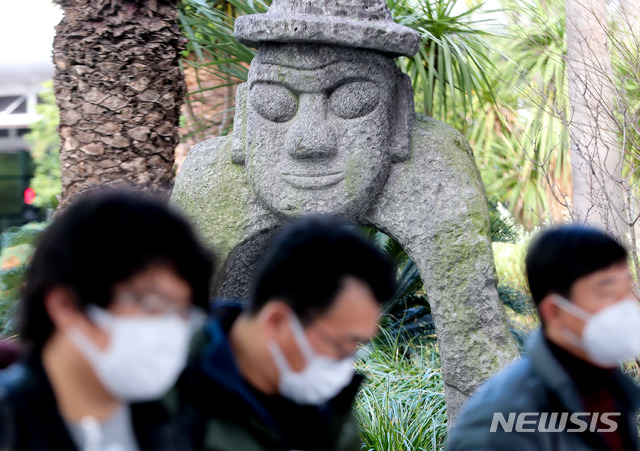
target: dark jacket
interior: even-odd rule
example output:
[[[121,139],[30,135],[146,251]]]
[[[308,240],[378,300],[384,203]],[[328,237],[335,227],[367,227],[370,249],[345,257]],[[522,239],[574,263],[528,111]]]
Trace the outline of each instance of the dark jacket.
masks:
[[[0,338],[0,369],[4,369],[17,361],[19,357],[20,350],[20,346],[18,342],[4,338]]]
[[[301,449],[294,442],[295,436],[302,434],[308,443],[303,449],[330,451],[359,451],[361,447],[357,426],[352,414],[352,404],[362,378],[356,375],[351,384],[326,404],[321,406],[300,406],[279,396],[267,396],[250,387],[240,374],[231,351],[227,336],[233,322],[242,310],[238,307],[224,306],[214,309],[214,316],[207,322],[201,343],[195,345],[195,356],[179,383],[180,397],[195,411],[185,416],[196,420],[196,434],[207,451],[271,451]]]
[[[537,332],[529,342],[529,354],[484,384],[467,404],[455,423],[448,439],[448,451],[489,450],[493,451],[508,450],[526,451],[565,450],[577,451],[586,450],[605,450],[609,449],[602,435],[587,426],[585,432],[569,432],[569,429],[580,430],[581,423],[571,420],[570,414],[587,411],[575,381],[569,375],[564,365],[555,357],[550,345],[541,332]],[[625,450],[640,450],[636,414],[640,406],[640,389],[627,377],[619,369],[608,372],[607,391],[614,399],[620,413],[619,420]],[[540,432],[535,420],[541,418],[546,411],[546,427],[555,411],[558,425],[563,412],[568,419],[566,428],[560,432]],[[501,418],[509,419],[511,413],[515,419],[512,431],[496,421],[494,425],[495,432],[490,432],[495,413],[501,414]],[[522,417],[528,423],[521,423],[521,432],[517,432],[515,425],[519,414],[525,412],[534,414]],[[577,418],[590,424],[590,417],[584,415]],[[589,377],[584,373],[576,378]]]
[[[59,412],[54,394],[39,357],[32,355],[21,362],[17,363],[0,373],[0,451],[73,451],[77,449]],[[131,404],[131,413],[134,432],[141,450],[168,451],[187,451],[191,449],[186,428],[178,423],[179,419],[171,416],[165,408],[156,402]]]

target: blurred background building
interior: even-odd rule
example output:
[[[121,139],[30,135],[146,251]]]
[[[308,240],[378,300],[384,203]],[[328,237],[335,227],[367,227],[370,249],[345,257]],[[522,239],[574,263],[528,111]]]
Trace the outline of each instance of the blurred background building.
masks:
[[[0,7],[0,232],[13,225],[19,225],[37,218],[36,210],[30,205],[35,194],[28,188],[32,173],[32,162],[28,146],[23,136],[29,132],[31,124],[37,121],[36,106],[38,102],[38,94],[42,89],[42,83],[52,78],[54,70],[51,53],[55,25],[59,22],[62,16],[60,10],[48,0],[22,0],[18,2],[1,2]]]

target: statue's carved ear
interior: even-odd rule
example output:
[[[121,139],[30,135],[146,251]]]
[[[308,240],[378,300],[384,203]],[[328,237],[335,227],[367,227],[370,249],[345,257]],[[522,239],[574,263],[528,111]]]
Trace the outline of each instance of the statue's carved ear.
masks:
[[[394,163],[406,161],[411,157],[411,133],[415,115],[414,110],[414,103],[412,86],[409,76],[398,71],[396,78],[396,84],[395,109],[391,112],[392,116],[392,128],[393,132],[389,142],[391,158]]]
[[[239,165],[245,165],[246,140],[246,132],[247,122],[246,118],[247,114],[247,98],[248,90],[247,83],[243,83],[238,86],[236,93],[234,127],[232,137],[232,148],[231,150],[232,162]]]

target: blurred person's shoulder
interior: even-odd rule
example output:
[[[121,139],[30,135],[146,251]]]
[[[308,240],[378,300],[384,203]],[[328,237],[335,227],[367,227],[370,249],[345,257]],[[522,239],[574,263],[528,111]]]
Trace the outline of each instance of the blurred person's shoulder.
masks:
[[[552,402],[544,383],[537,374],[529,357],[525,356],[512,364],[499,373],[488,380],[473,394],[454,423],[448,438],[448,450],[482,450],[513,449],[514,442],[506,443],[507,448],[501,448],[501,442],[507,436],[490,431],[498,418],[508,421],[512,416],[525,412],[538,412],[548,408]],[[508,436],[509,441],[516,439],[527,441],[537,439],[532,435]],[[527,444],[535,447],[535,443],[518,443],[527,450]]]
[[[227,369],[232,362],[232,357],[227,339],[228,334],[234,322],[242,312],[244,308],[242,302],[234,299],[214,299],[204,322],[193,334],[190,346],[188,364],[177,385],[180,392],[187,393],[196,391],[198,398],[202,398],[201,384],[205,383],[210,393],[213,381],[205,374],[204,368],[217,371],[221,366]]]
[[[534,369],[531,360],[528,356],[524,356],[482,384],[465,406],[458,420],[462,422],[466,416],[475,412],[485,412],[487,415],[494,412],[508,411],[510,412],[529,411],[545,403],[548,398],[543,381],[539,378]]]
[[[201,325],[194,330],[190,346],[189,357],[189,361],[191,365],[195,363],[201,358],[204,351],[209,347],[219,345],[221,341],[226,341],[226,337],[232,325],[244,309],[244,305],[241,300],[222,298],[217,298],[213,300],[204,320]]]
[[[25,362],[17,362],[0,371],[0,402],[7,402],[13,399],[20,394],[24,394],[29,376],[29,371]]]
[[[0,370],[7,368],[18,361],[20,355],[21,347],[19,341],[4,338],[0,338]]]
[[[0,339],[0,404],[8,405],[10,399],[16,396],[27,377],[27,369],[24,362],[19,362],[20,350],[20,345],[16,342],[5,339]]]
[[[22,423],[31,408],[35,407],[40,400],[37,392],[34,388],[34,377],[30,372],[25,360],[14,363],[0,371],[0,449],[9,451],[16,449],[17,443],[17,439],[16,432],[18,428],[18,424]]]
[[[51,406],[55,406],[55,399],[50,384],[46,375],[39,355],[28,354],[21,357],[19,361],[0,371],[0,403],[5,407],[5,414],[8,408],[14,417],[31,417],[33,408],[38,408],[42,412],[50,410]]]

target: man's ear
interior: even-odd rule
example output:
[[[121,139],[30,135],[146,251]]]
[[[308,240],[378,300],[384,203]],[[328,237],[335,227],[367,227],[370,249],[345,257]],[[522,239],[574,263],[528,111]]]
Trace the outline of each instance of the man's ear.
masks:
[[[262,308],[258,314],[258,320],[265,334],[271,338],[275,338],[282,333],[282,331],[286,330],[286,324],[288,324],[288,317],[291,313],[291,309],[285,302],[274,300],[266,303]]]
[[[48,315],[56,329],[61,330],[76,324],[78,317],[82,315],[76,303],[72,294],[67,288],[61,287],[54,287],[47,292],[44,297],[44,305]]]
[[[555,323],[555,322],[559,315],[560,309],[554,301],[557,294],[552,293],[545,296],[540,302],[538,306],[539,315],[540,315],[541,322],[547,325]]]
[[[392,132],[389,143],[390,154],[393,163],[403,162],[407,160],[411,157],[411,142],[413,122],[415,121],[413,90],[409,76],[397,69],[395,88],[395,94],[393,108],[390,115]]]
[[[236,93],[235,111],[234,122],[234,127],[232,137],[232,146],[231,150],[232,162],[239,165],[244,165],[245,163],[246,144],[247,112],[248,85],[247,83],[243,83],[238,86]]]

